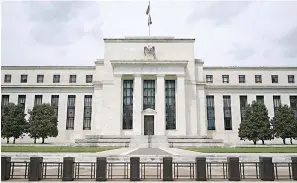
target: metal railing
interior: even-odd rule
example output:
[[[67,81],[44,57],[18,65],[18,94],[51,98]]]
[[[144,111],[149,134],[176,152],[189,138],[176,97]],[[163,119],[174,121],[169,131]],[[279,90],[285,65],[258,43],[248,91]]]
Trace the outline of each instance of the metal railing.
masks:
[[[173,180],[195,180],[196,176],[196,162],[172,162],[172,174]],[[163,178],[163,162],[140,162],[139,167],[139,176],[141,180],[159,180]],[[130,179],[130,162],[107,162],[106,165],[107,180],[121,179],[120,180]],[[228,167],[229,163],[227,162],[206,162],[206,180],[219,180],[228,179],[229,175]],[[96,162],[74,162],[74,179],[86,179],[96,180]],[[42,172],[41,179],[62,179],[63,175],[63,162],[41,162]],[[260,173],[259,162],[239,162],[240,175],[240,179],[245,180],[260,179]],[[29,169],[29,162],[9,162],[10,170],[9,179],[28,179]],[[292,163],[273,163],[275,180],[288,180],[293,179]]]

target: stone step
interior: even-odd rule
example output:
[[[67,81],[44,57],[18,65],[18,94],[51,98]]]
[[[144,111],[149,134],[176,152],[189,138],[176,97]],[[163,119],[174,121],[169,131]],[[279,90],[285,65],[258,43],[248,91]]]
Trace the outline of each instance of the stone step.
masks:
[[[130,139],[77,139],[76,138],[75,143],[129,143],[130,141]]]
[[[168,142],[181,143],[223,143],[224,141],[220,139],[168,139]]]
[[[86,139],[131,139],[131,137],[129,136],[123,136],[109,135],[86,135]]]

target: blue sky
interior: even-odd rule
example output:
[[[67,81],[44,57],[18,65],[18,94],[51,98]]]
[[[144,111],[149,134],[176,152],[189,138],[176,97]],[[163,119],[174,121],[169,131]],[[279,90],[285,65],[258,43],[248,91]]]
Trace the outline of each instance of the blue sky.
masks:
[[[151,1],[151,13],[152,19],[151,36],[168,36],[192,38],[196,38],[195,49],[195,57],[204,60],[206,66],[297,66],[297,1],[264,1],[260,2],[252,1],[210,1],[206,2],[200,1],[156,1]],[[1,16],[2,20],[1,41],[1,65],[94,65],[94,60],[104,57],[103,52],[103,38],[131,36],[148,36],[146,9],[149,1],[27,1],[7,1],[2,4]]]

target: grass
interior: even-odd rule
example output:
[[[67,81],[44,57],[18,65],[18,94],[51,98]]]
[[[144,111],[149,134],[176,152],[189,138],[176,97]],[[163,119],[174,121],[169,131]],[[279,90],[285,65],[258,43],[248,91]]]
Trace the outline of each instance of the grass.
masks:
[[[209,153],[297,153],[297,146],[292,146],[294,147],[243,147],[225,148],[183,148],[186,150],[194,151],[198,152]]]
[[[107,147],[80,147],[62,146],[1,146],[1,151],[4,152],[100,152],[108,150],[116,149],[117,148]]]

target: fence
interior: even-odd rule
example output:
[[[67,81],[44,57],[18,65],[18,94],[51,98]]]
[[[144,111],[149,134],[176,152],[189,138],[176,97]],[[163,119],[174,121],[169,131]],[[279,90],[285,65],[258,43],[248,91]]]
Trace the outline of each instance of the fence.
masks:
[[[129,162],[107,162],[106,157],[98,157],[96,162],[75,162],[74,157],[64,157],[63,162],[43,162],[43,157],[31,157],[29,162],[15,162],[11,161],[11,157],[1,157],[1,180],[18,179],[27,179],[30,181],[38,181],[42,179],[53,179],[66,181],[81,180],[88,180],[104,181],[117,179],[134,181],[145,180],[161,180],[165,181],[184,180],[202,181],[209,180],[221,180],[226,179],[231,181],[248,180],[265,180],[269,181],[278,180],[297,180],[297,157],[292,157],[290,163],[273,163],[271,157],[263,157],[259,158],[259,162],[240,162],[238,157],[228,157],[226,162],[207,162],[205,157],[196,157],[194,162],[173,162],[172,157],[164,157],[162,162],[140,162],[140,157],[131,157]]]

